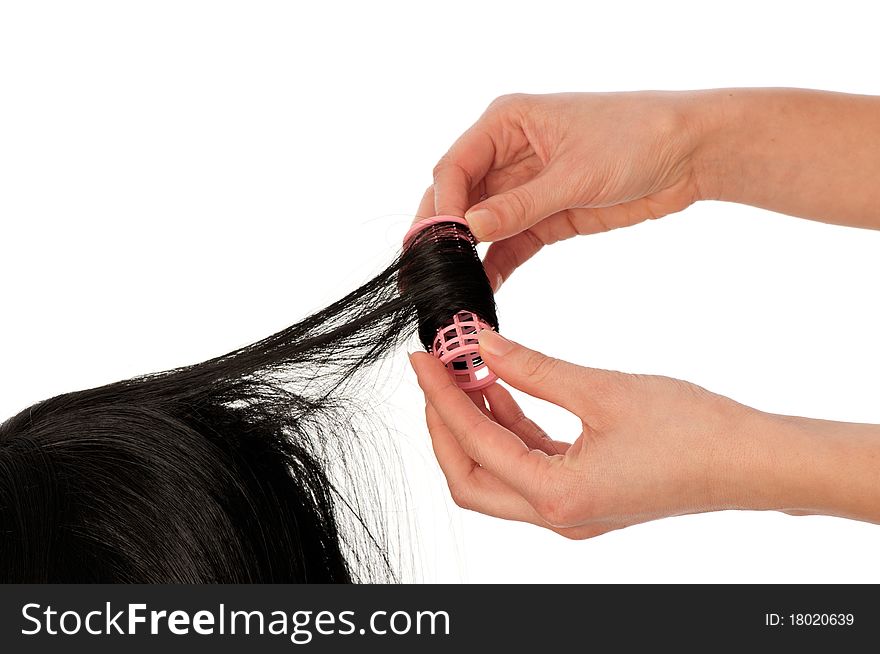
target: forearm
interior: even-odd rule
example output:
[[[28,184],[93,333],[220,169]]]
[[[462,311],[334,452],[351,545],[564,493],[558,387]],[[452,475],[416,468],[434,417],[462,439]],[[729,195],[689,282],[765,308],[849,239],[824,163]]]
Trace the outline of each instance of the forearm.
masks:
[[[727,482],[726,491],[734,507],[785,511],[796,514],[832,515],[865,521],[880,523],[880,425],[838,422],[761,413],[756,411],[748,424],[733,440],[730,460],[725,477]]]
[[[851,226],[880,228],[880,97],[865,96],[795,89],[720,89],[695,93],[690,99],[687,111],[697,136],[694,167],[701,198],[737,202],[810,219]]]

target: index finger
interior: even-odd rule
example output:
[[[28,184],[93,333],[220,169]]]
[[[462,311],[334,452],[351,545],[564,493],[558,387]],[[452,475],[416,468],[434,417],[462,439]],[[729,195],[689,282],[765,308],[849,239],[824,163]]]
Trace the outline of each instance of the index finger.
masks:
[[[421,387],[428,401],[459,443],[463,451],[481,466],[520,493],[528,502],[537,496],[541,480],[549,473],[549,458],[545,453],[530,449],[520,438],[485,415],[452,380],[445,368],[436,358],[426,353],[414,353],[410,358]]]
[[[483,179],[495,160],[496,150],[494,140],[479,121],[462,135],[436,165],[433,170],[435,211],[437,215],[452,215],[463,217],[469,206],[469,194]]]
[[[432,183],[425,191],[420,202],[418,209],[413,219],[413,224],[425,218],[431,217],[434,213],[434,188]]]

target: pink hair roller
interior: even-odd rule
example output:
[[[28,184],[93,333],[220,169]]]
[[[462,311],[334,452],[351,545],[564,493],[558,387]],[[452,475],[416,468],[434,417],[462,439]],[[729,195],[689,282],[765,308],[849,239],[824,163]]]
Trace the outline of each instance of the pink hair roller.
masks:
[[[479,352],[478,332],[484,329],[493,329],[493,327],[471,311],[461,310],[450,318],[448,325],[438,328],[431,351],[446,367],[458,387],[465,391],[477,391],[489,386],[498,379],[483,360]],[[421,231],[433,225],[450,222],[467,226],[467,222],[462,218],[455,216],[436,216],[417,221],[410,227],[403,240],[404,247]],[[473,242],[470,238],[462,234],[460,237]]]
[[[446,223],[450,222],[459,224],[468,227],[467,221],[463,218],[452,216],[442,216],[437,216],[428,218],[424,218],[414,222],[404,237],[403,242],[404,248],[414,236],[430,226],[441,223]],[[468,239],[463,234],[461,238]]]
[[[475,391],[487,387],[497,380],[497,376],[491,372],[479,354],[478,332],[484,329],[492,329],[492,327],[470,311],[460,311],[453,316],[451,324],[439,329],[433,343],[432,352],[448,369],[459,387],[465,391]]]

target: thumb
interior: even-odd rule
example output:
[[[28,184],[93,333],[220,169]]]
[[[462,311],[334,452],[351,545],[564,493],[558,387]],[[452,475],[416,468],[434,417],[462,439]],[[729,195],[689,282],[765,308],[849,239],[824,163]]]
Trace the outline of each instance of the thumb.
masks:
[[[493,196],[475,205],[465,213],[465,217],[474,236],[481,241],[495,241],[510,237],[526,230],[550,215],[571,207],[569,195],[563,188],[562,176],[557,166],[551,165],[523,184]]]
[[[479,332],[480,354],[492,372],[512,386],[528,394],[551,402],[583,417],[585,413],[595,409],[591,401],[594,396],[605,397],[612,380],[618,373],[579,366],[527,348],[502,336],[496,332],[487,329]],[[603,386],[607,392],[600,392]]]

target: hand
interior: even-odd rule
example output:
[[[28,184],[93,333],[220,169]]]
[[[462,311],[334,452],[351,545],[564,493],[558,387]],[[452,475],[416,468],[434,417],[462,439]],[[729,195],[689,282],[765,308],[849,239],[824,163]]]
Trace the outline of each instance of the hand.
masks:
[[[698,199],[700,194],[693,160],[698,144],[698,122],[688,110],[700,93],[642,92],[638,93],[585,93],[503,96],[492,103],[480,119],[460,137],[434,168],[434,213],[466,216],[473,234],[481,241],[494,241],[483,262],[494,289],[543,246],[580,234],[589,234],[629,225],[681,210]]]
[[[765,414],[686,382],[658,376],[635,375],[580,367],[525,348],[488,330],[480,333],[481,354],[492,370],[512,386],[569,410],[581,419],[583,432],[571,445],[552,439],[524,414],[509,392],[497,383],[483,390],[489,407],[475,404],[454,383],[442,364],[428,353],[414,353],[410,358],[427,401],[426,415],[435,453],[456,504],[488,515],[540,525],[572,539],[587,538],[622,527],[667,516],[726,509],[775,509],[797,514],[822,513],[880,522],[880,471],[874,462],[880,458],[880,435],[876,426],[820,421]]]

